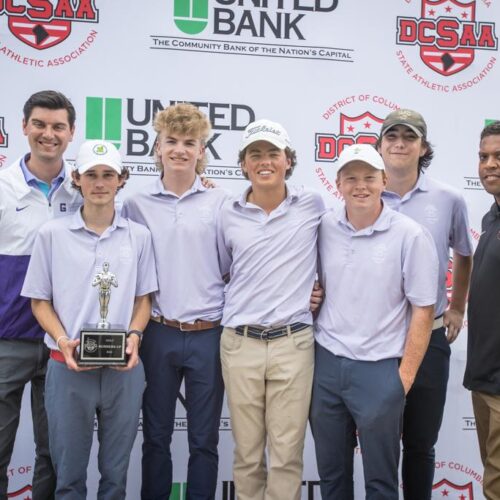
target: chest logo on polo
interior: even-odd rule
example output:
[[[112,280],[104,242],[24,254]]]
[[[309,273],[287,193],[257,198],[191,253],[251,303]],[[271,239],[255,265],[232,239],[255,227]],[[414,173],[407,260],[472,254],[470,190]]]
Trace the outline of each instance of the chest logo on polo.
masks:
[[[438,208],[433,205],[427,205],[424,209],[424,216],[426,221],[430,224],[436,224],[438,221]]]
[[[372,251],[371,258],[372,261],[376,264],[381,264],[385,262],[388,254],[388,248],[386,244],[382,243],[375,245]]]

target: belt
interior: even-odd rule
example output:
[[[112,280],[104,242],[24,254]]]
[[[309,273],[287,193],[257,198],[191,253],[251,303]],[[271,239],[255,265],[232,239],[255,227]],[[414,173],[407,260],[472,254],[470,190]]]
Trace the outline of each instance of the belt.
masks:
[[[197,320],[193,323],[180,322],[176,320],[171,320],[167,319],[162,316],[151,316],[151,320],[164,325],[178,329],[185,332],[194,331],[201,331],[211,329],[220,326],[220,320],[216,321],[211,321]]]
[[[56,361],[60,362],[65,363],[65,359],[64,356],[61,351],[52,349],[50,351],[50,358]]]
[[[248,336],[246,337],[262,340],[269,341],[298,332],[311,326],[304,323],[297,322],[292,324],[274,328],[266,328],[253,325],[235,327],[235,333],[241,336]]]
[[[443,315],[440,316],[434,319],[432,330],[435,330],[443,327],[444,325],[444,319]]]

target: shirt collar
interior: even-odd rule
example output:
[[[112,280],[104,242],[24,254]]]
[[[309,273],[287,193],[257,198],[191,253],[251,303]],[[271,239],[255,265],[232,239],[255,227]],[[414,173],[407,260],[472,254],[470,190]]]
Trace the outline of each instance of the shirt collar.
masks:
[[[209,188],[204,187],[202,183],[199,175],[196,175],[195,179],[191,187],[186,192],[179,196],[174,193],[170,191],[166,190],[162,182],[163,174],[158,176],[153,184],[151,184],[149,190],[149,194],[153,195],[157,195],[172,196],[180,199],[190,195],[194,193],[199,192],[205,191]]]
[[[83,229],[88,230],[83,219],[82,215],[83,205],[71,216],[72,220],[70,226],[69,226],[71,230],[79,230]],[[114,217],[111,226],[105,230],[108,231],[114,231],[118,227],[122,228],[127,227],[127,219],[123,218],[117,210],[115,209]]]
[[[28,161],[30,157],[30,152],[20,159],[20,166],[24,176],[27,184],[40,183],[46,183],[40,179],[35,176],[29,169],[27,165],[27,161]],[[63,161],[60,172],[58,174],[52,181],[52,185],[59,183],[63,181],[65,177],[65,170],[66,172],[65,166]]]
[[[292,186],[286,185],[286,196],[282,203],[286,202],[288,205],[298,200],[300,194],[303,190],[303,187]],[[253,187],[249,186],[243,192],[240,196],[235,198],[233,202],[234,205],[238,205],[242,207],[254,208],[252,207],[248,207],[248,203],[247,199],[250,192]]]
[[[412,189],[406,193],[401,197],[398,194],[388,190],[383,192],[383,196],[394,197],[400,198],[401,200],[405,200],[411,198],[415,192],[420,191],[425,192],[429,190],[428,184],[428,180],[425,174],[421,172],[418,177],[417,181]]]
[[[389,229],[391,221],[392,210],[382,201],[383,206],[381,212],[376,220],[372,225],[362,229],[356,230],[347,218],[346,210],[344,206],[338,211],[336,215],[338,223],[351,232],[356,236],[370,235],[375,231],[385,231]]]

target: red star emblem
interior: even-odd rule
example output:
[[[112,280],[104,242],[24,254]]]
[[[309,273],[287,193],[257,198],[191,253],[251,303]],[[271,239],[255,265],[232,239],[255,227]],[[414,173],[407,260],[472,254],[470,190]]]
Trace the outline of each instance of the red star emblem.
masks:
[[[354,127],[351,125],[350,124],[347,128],[349,132],[353,132],[354,131]]]
[[[449,6],[448,5],[445,9],[447,13],[450,13],[452,10],[453,9]]]
[[[368,129],[371,128],[371,123],[369,122],[365,122],[364,125],[364,127]]]
[[[445,489],[446,490],[444,490],[440,493],[442,493],[442,496],[444,496],[448,497],[449,495],[449,491]]]
[[[467,12],[463,12],[461,15],[461,16],[463,19],[467,19],[468,16]]]
[[[435,10],[431,9],[429,11],[429,15],[432,16],[436,15],[435,14]]]
[[[466,498],[463,494],[461,495],[460,495],[459,499],[462,500],[466,500]]]

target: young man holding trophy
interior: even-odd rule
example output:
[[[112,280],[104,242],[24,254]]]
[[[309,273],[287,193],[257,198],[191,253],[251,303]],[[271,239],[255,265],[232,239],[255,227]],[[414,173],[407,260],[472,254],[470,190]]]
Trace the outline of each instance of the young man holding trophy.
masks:
[[[128,173],[122,166],[120,155],[113,144],[103,141],[87,141],[81,146],[73,173],[73,186],[83,195],[83,207],[72,216],[52,221],[41,227],[35,245],[21,295],[31,298],[34,315],[46,332],[45,341],[51,352],[47,373],[45,398],[49,429],[50,451],[57,477],[56,499],[86,499],[86,473],[94,431],[94,419],[97,414],[99,446],[98,464],[101,475],[98,498],[125,498],[127,472],[130,454],[136,434],[145,381],[144,370],[138,356],[138,350],[143,330],[150,316],[151,303],[149,294],[158,289],[150,233],[145,227],[123,218],[115,210],[115,196],[128,177]]]

